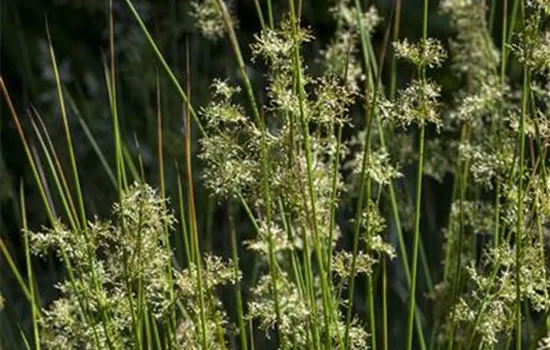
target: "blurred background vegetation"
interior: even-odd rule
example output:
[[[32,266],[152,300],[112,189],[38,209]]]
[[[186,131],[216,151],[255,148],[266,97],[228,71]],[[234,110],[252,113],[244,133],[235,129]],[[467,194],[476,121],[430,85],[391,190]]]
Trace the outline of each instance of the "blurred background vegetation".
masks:
[[[108,53],[108,2],[97,0],[2,0],[0,13],[1,73],[13,98],[17,110],[30,132],[31,115],[38,113],[43,120],[59,153],[63,153],[65,146],[55,91],[55,84],[47,49],[46,25],[49,27],[68,101],[68,111],[83,183],[84,195],[90,213],[99,216],[107,214],[116,196],[116,186],[112,172],[114,165],[114,151],[111,120],[105,78],[105,64]],[[122,1],[115,1],[117,75],[119,112],[122,117],[126,156],[134,165],[133,172],[139,176],[141,167],[148,182],[158,187],[157,126],[157,76],[162,97],[160,107],[164,120],[164,150],[167,169],[174,169],[174,163],[183,161],[182,122],[182,102],[161,69],[152,51]],[[192,103],[198,107],[207,101],[211,79],[218,77],[239,83],[236,64],[226,41],[209,42],[195,30],[189,14],[190,6],[188,0],[135,0],[134,4],[142,15],[170,65],[182,81],[190,80]],[[24,184],[31,229],[37,229],[47,221],[19,138],[2,99],[0,125],[0,237],[16,259],[15,263],[24,266],[18,193],[20,182]],[[449,203],[452,178],[445,176],[439,180],[427,180],[425,188],[422,238],[431,277],[436,283],[440,277],[442,236],[441,229],[445,224],[449,208],[438,203]],[[5,301],[0,316],[0,349],[22,349],[20,330],[30,326],[28,307],[4,260],[0,255],[0,292]],[[227,205],[213,201],[200,185],[200,162],[194,159],[195,181],[198,189],[197,204],[201,237],[204,247],[225,256],[229,254]],[[316,57],[333,35],[335,24],[328,10],[336,0],[311,0],[303,2],[303,24],[310,27],[317,39],[305,47],[305,58],[312,73],[319,69]],[[394,263],[390,273],[390,321],[392,336],[400,336],[405,321],[406,287],[400,263]],[[260,26],[252,0],[233,0],[232,8],[238,23],[241,46],[246,49]],[[63,277],[61,265],[52,258],[33,260],[43,305],[55,297],[54,283]],[[400,37],[414,38],[419,36],[421,28],[421,0],[407,0],[403,2]],[[436,1],[432,1],[430,16],[430,35],[445,41],[452,36],[447,20],[438,13]],[[375,5],[384,19],[374,36],[375,47],[380,48],[394,0],[365,1],[364,7]],[[436,72],[448,100],[460,83],[444,67]],[[264,72],[260,63],[246,67],[261,100]],[[170,197],[177,198],[176,171],[167,171],[167,191]],[[252,267],[243,254],[244,286],[253,278]],[[410,67],[399,67],[398,86],[409,80]],[[286,10],[285,1],[274,1],[277,17],[283,16]],[[252,233],[243,214],[238,227],[245,236]],[[353,124],[361,127],[361,113],[355,113]],[[189,62],[190,77],[184,73]],[[28,133],[31,144],[38,142]],[[425,284],[419,290],[427,292]]]

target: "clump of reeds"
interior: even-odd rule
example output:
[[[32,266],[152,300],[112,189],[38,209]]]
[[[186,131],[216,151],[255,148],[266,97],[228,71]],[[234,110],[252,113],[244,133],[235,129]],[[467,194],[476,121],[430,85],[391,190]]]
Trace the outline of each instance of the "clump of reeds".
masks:
[[[399,31],[401,1],[396,0],[391,14],[383,20],[374,7],[364,10],[359,0],[338,0],[330,10],[337,24],[334,38],[315,61],[321,69],[318,76],[313,76],[302,51],[316,34],[301,24],[299,5],[289,0],[286,12],[276,19],[270,2],[255,2],[261,29],[250,46],[252,57],[244,58],[231,9],[223,0],[209,0],[192,3],[192,15],[205,39],[227,39],[240,75],[239,85],[222,77],[213,81],[211,99],[203,107],[194,107],[130,0],[124,0],[184,104],[185,160],[177,169],[179,217],[166,199],[161,119],[159,112],[159,192],[152,189],[142,176],[128,173],[117,107],[116,62],[112,54],[105,72],[115,140],[117,199],[110,219],[90,218],[79,179],[83,175],[72,149],[73,142],[53,48],[49,46],[68,151],[70,184],[38,114],[32,120],[33,131],[41,146],[40,154],[33,153],[3,80],[1,88],[24,146],[50,223],[36,233],[22,227],[27,253],[26,280],[14,263],[10,264],[32,309],[32,337],[24,336],[30,348],[143,349],[254,349],[259,333],[275,347],[289,349],[490,348],[548,346],[550,302],[546,252],[550,212],[550,182],[547,165],[550,49],[547,27],[550,4],[545,0],[491,2],[490,9],[477,0],[442,0],[437,8],[456,32],[448,43],[429,37],[430,1],[423,0],[421,38],[401,38]],[[191,129],[200,132],[198,157],[204,166],[199,178],[218,203],[228,207],[231,259],[223,259],[201,248],[191,162]],[[441,232],[442,268],[430,266],[425,250],[438,249],[425,239],[426,177],[440,182],[452,177],[453,189],[449,208],[446,227]],[[52,250],[68,271],[66,280],[58,283],[59,297],[49,305],[42,305],[34,280],[30,252],[45,256]],[[403,279],[402,321],[388,318],[389,272],[400,271]],[[266,67],[263,99],[254,88],[245,66],[262,64]],[[234,220],[239,207],[255,231],[253,239],[242,239]],[[447,67],[459,82],[459,91],[447,91],[437,77],[442,66]],[[239,257],[251,253],[257,269],[253,276],[243,276]],[[412,80],[398,90],[396,80],[398,63],[411,69]],[[492,33],[499,7],[503,18],[500,44],[493,42]],[[229,289],[235,306],[229,311],[220,295]],[[372,44],[375,31],[383,33],[383,45],[378,52]],[[114,18],[110,13],[110,51],[115,51]],[[179,250],[171,245],[176,234],[183,242]],[[54,207],[50,191],[55,191],[61,207]],[[21,187],[21,213],[25,217],[25,197]],[[436,312],[429,316],[427,302],[433,303]],[[404,341],[390,338],[390,332],[401,335]],[[56,186],[47,187],[44,172]],[[13,261],[2,243],[2,255]],[[354,134],[344,138],[343,129]],[[522,73],[509,71],[512,65]]]

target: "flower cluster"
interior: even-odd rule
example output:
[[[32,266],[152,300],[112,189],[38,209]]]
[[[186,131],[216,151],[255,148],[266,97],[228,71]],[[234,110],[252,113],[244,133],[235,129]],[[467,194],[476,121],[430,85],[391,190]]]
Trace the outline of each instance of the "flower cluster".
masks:
[[[475,181],[491,189],[495,182],[502,182],[507,176],[514,162],[514,157],[513,150],[508,143],[503,143],[499,145],[488,143],[484,145],[472,145],[468,143],[464,143],[459,146],[459,153],[462,160],[467,162],[470,166],[470,170]]]
[[[434,67],[440,67],[445,60],[447,55],[441,43],[432,37],[415,44],[411,43],[406,39],[400,42],[396,42],[393,44],[396,56],[407,60],[416,66],[421,66],[433,68]]]
[[[431,122],[437,126],[441,126],[439,97],[440,95],[440,87],[432,82],[415,80],[406,88],[400,92],[394,102],[387,101],[380,101],[380,107],[383,111],[381,117],[382,121],[404,127],[408,127],[412,124],[424,125]]]
[[[326,73],[336,76],[344,81],[347,88],[352,91],[359,91],[358,81],[363,77],[361,66],[357,57],[359,34],[359,24],[358,19],[360,19],[363,30],[369,35],[381,21],[381,20],[375,7],[370,7],[366,12],[359,16],[356,8],[351,0],[338,1],[338,4],[331,9],[333,16],[337,23],[337,26],[334,37],[328,46],[321,51],[321,63]]]
[[[93,221],[81,232],[69,229],[59,222],[51,228],[38,233],[28,233],[34,253],[43,254],[49,249],[54,249],[77,274],[57,285],[60,295],[44,312],[45,317],[41,320],[45,333],[42,339],[44,347],[51,348],[70,345],[75,348],[88,348],[92,343],[107,348],[135,348],[135,340],[132,334],[132,316],[136,311],[136,306],[147,309],[160,321],[166,319],[173,305],[172,294],[173,286],[170,282],[169,268],[171,256],[167,250],[165,238],[165,229],[170,230],[174,221],[173,215],[165,210],[166,202],[148,185],[134,184],[123,196],[121,202],[114,205],[112,221]],[[138,296],[132,288],[139,284],[143,286],[143,294],[138,303]],[[86,310],[87,317],[82,314],[82,310]]]
[[[194,18],[196,27],[204,37],[210,40],[218,40],[224,36],[226,31],[222,15],[216,0],[193,0],[191,3],[191,16]]]
[[[200,270],[202,287],[200,289],[198,276],[199,271],[194,263],[177,274],[178,295],[188,316],[180,322],[176,335],[175,346],[179,349],[200,348],[201,340],[204,339],[209,349],[221,349],[225,347],[228,318],[219,299],[214,292],[216,288],[225,285],[234,285],[241,279],[242,275],[232,260],[225,262],[219,257],[208,254],[204,256],[204,264]],[[203,304],[204,318],[201,318],[201,292],[204,299]],[[202,322],[206,323],[204,329],[207,334],[203,334]]]
[[[450,321],[458,324],[471,340],[476,335],[480,336],[483,343],[490,344],[496,344],[499,339],[499,335],[509,331],[514,324],[508,321],[515,316],[516,282],[514,271],[518,262],[520,266],[520,290],[521,300],[529,301],[537,311],[547,309],[550,302],[549,293],[549,286],[546,276],[546,265],[540,253],[540,246],[534,241],[532,245],[526,245],[522,253],[521,260],[517,262],[511,246],[505,243],[490,250],[487,254],[481,272],[473,263],[468,266],[467,271],[470,278],[468,292],[461,297],[451,314]]]
[[[440,10],[449,17],[453,26],[457,33],[456,39],[451,40],[449,44],[451,53],[452,66],[456,72],[466,77],[473,83],[482,83],[487,76],[492,74],[497,68],[500,59],[498,50],[495,47],[487,31],[486,18],[487,9],[483,3],[475,0],[445,0],[440,3]]]

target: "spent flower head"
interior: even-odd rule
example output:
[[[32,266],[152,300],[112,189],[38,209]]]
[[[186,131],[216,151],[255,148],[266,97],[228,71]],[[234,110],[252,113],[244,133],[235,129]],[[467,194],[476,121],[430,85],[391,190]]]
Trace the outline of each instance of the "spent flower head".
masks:
[[[406,89],[399,91],[396,101],[380,100],[380,107],[382,111],[381,117],[382,121],[392,123],[401,126],[406,127],[414,123],[421,125],[431,123],[441,127],[439,98],[440,94],[440,87],[431,81],[422,82],[418,80],[414,80]]]
[[[549,15],[550,15],[550,1],[548,0],[527,0],[527,5],[535,9],[541,10],[544,14]]]
[[[236,267],[234,262],[230,259],[224,262],[222,258],[211,254],[204,254],[204,265],[201,270],[202,274],[202,280],[205,286],[211,291],[219,286],[237,283],[242,277],[240,272]],[[199,297],[198,280],[196,277],[198,272],[197,266],[193,263],[188,267],[177,274],[179,293],[186,299],[191,300]]]
[[[226,31],[223,16],[215,0],[193,0],[191,3],[191,16],[194,18],[196,27],[204,37],[210,40],[217,40],[223,37]]]
[[[357,12],[356,8],[350,0],[344,0],[337,3],[331,10],[333,16],[337,23],[336,31],[334,37],[330,43],[321,53],[322,57],[321,62],[326,73],[336,76],[344,81],[348,89],[355,92],[359,90],[358,81],[364,77],[361,65],[357,57],[358,49],[359,26]],[[367,33],[372,32],[381,20],[374,6],[371,6],[363,15],[361,19],[361,25]]]
[[[321,63],[324,69],[327,74],[334,75],[343,80],[347,88],[352,91],[357,92],[359,88],[358,82],[363,76],[362,68],[357,57],[357,45],[358,39],[355,33],[341,29],[341,33],[337,33],[327,47],[321,51]]]
[[[132,348],[136,346],[132,331],[132,314],[137,310],[133,309],[137,303],[137,291],[130,286],[142,285],[141,302],[158,321],[163,322],[173,305],[170,294],[173,287],[168,276],[171,256],[166,247],[165,228],[171,229],[175,217],[166,209],[166,201],[148,185],[135,183],[124,192],[121,201],[113,205],[113,220],[95,220],[89,223],[84,232],[69,229],[57,221],[52,227],[40,233],[28,232],[34,253],[44,254],[46,249],[55,249],[60,256],[66,257],[73,270],[71,281],[63,281],[55,285],[61,295],[45,309],[41,321],[44,333],[41,339],[46,348],[69,346],[73,348],[91,349],[94,344],[100,348]],[[111,322],[105,323],[101,310],[109,310]],[[82,317],[81,301],[85,296],[87,317]]]
[[[366,32],[372,32],[375,28],[382,20],[377,10],[374,6],[370,6],[367,10],[359,16],[358,15],[357,9],[352,0],[343,0],[338,2],[336,6],[332,7],[330,11],[332,12],[335,19],[340,22],[341,25],[358,32],[360,24]]]
[[[411,43],[406,39],[400,42],[394,42],[393,45],[396,56],[407,60],[419,67],[440,67],[443,63],[447,55],[440,41],[432,38],[428,38],[417,43]]]
[[[265,275],[261,277],[258,283],[251,291],[252,297],[248,305],[249,312],[247,316],[251,319],[257,319],[260,323],[260,328],[267,333],[270,329],[274,328],[277,321],[276,314],[272,311],[276,309],[273,289],[277,287],[278,300],[280,307],[280,318],[278,326],[279,331],[282,336],[281,342],[287,346],[291,346],[293,338],[302,346],[306,347],[308,335],[307,327],[302,326],[308,323],[312,311],[307,302],[299,292],[297,286],[287,277],[285,273],[279,273],[275,284],[271,275]]]
[[[466,77],[473,82],[478,83],[482,82],[487,76],[492,74],[497,69],[500,58],[499,53],[490,37],[487,33],[487,29],[486,17],[487,7],[482,1],[472,0],[443,0],[440,4],[440,8],[443,13],[449,16],[452,25],[457,33],[457,37],[449,42],[452,61],[452,66],[456,72]]]
[[[255,41],[251,46],[252,52],[254,58],[260,57],[273,66],[279,66],[281,65],[290,67],[292,63],[291,59],[296,47],[314,39],[309,30],[300,27],[297,32],[295,44],[291,21],[286,19],[281,21],[279,29],[265,29],[258,35],[254,35]]]
[[[225,81],[215,79],[212,86],[214,97],[210,103],[205,108],[201,108],[201,113],[207,121],[207,124],[209,128],[215,129],[221,126],[232,127],[241,126],[247,122],[243,106],[232,103],[232,97],[236,94],[240,92],[240,88],[231,86]]]
[[[518,43],[512,45],[512,49],[520,61],[528,66],[533,70],[542,71],[542,72],[550,70],[550,31],[545,31],[541,33],[539,29],[538,20],[529,20],[525,31],[520,37],[519,35]]]
[[[387,185],[391,184],[394,180],[403,176],[403,174],[399,170],[399,166],[392,164],[389,153],[383,149],[378,151],[372,151],[369,155],[367,162],[366,173],[374,181],[381,185]],[[361,170],[359,167],[355,167],[355,173],[360,174]]]
[[[289,238],[287,234],[280,226],[274,223],[269,223],[269,231],[265,221],[261,221],[256,239],[243,242],[247,248],[260,254],[267,257],[269,253],[270,241],[271,238],[271,243],[275,252],[290,250],[293,250],[299,243],[296,241]]]
[[[340,83],[337,78],[330,76],[320,78],[314,81],[315,89],[315,100],[311,108],[310,119],[321,125],[341,124],[345,122],[349,108],[354,99],[354,96],[353,92]]]
[[[347,280],[351,277],[352,269],[352,262],[354,258],[350,252],[343,250],[336,252],[333,256],[331,265],[332,271],[338,278],[345,282]],[[368,254],[363,251],[359,251],[355,257],[355,271],[356,275],[361,274],[369,275],[372,273],[372,269],[373,265],[377,262],[375,258]]]
[[[459,152],[460,158],[468,162],[472,174],[475,181],[488,188],[492,188],[494,183],[505,179],[514,162],[514,154],[513,145],[507,142],[498,145],[489,143],[475,145],[468,143],[462,143],[459,147]]]

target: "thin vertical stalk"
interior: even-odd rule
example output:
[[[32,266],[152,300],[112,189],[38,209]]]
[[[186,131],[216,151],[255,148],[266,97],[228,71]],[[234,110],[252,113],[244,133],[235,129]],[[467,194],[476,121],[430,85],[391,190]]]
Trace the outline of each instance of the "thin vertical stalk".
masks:
[[[269,25],[272,30],[274,27],[274,19],[272,5],[272,0],[267,0],[267,8]]]
[[[62,205],[65,211],[70,226],[73,230],[78,231],[80,227],[79,217],[73,204],[68,187],[65,181],[64,175],[47,131],[40,118],[37,118],[41,124],[42,131],[45,135],[43,136],[35,121],[31,117],[31,123],[46,159],[48,165]]]
[[[115,46],[114,30],[115,32],[114,15],[113,0],[109,0],[109,67],[106,76],[111,115],[113,124],[113,130],[115,142],[115,159],[117,171],[117,189],[118,201],[122,206],[123,200],[123,192],[127,187],[123,155],[118,113],[117,102],[116,69]],[[127,277],[125,279],[125,284],[127,291],[127,297],[130,305],[131,317],[134,335],[138,349],[142,349],[140,326],[134,306],[134,301],[132,295],[132,287]],[[128,274],[127,267],[128,267],[127,254],[123,253],[123,267],[126,275]],[[120,223],[123,232],[126,230],[124,217]],[[141,289],[138,294],[142,292]]]
[[[501,60],[500,79],[501,87],[503,90],[505,85],[506,69],[507,49],[508,13],[508,0],[503,0],[502,30],[501,33]]]
[[[248,346],[247,337],[246,327],[244,322],[242,294],[240,281],[235,282],[235,299],[237,311],[237,321],[239,329],[239,334],[241,345],[241,349],[248,350]],[[237,240],[237,234],[234,221],[231,204],[230,203],[229,214],[229,218],[231,238],[231,253],[236,272],[237,274],[239,271],[239,260]]]
[[[348,295],[348,307],[347,311],[345,332],[344,343],[347,348],[349,344],[349,332],[352,316],[354,288],[355,284],[356,257],[358,252],[359,236],[361,218],[364,202],[370,198],[364,198],[365,192],[366,192],[365,188],[370,188],[367,184],[370,180],[370,176],[366,172],[368,160],[370,153],[370,140],[372,132],[372,123],[374,116],[374,111],[377,99],[378,91],[378,83],[375,87],[374,96],[366,113],[366,132],[362,154],[362,158],[361,173],[359,181],[359,188],[355,218],[351,268]]]
[[[522,342],[521,301],[521,275],[520,277],[522,246],[523,206],[523,178],[525,158],[525,122],[527,111],[527,105],[530,77],[529,67],[525,61],[523,67],[523,79],[521,109],[521,114],[519,130],[519,175],[517,201],[517,216],[515,238],[516,249],[515,250],[516,257],[515,272],[515,282],[516,298],[515,302],[516,320],[516,349],[521,350]],[[525,44],[526,39],[525,10],[525,6],[522,0],[521,5],[521,12],[523,31],[524,49],[526,52],[528,48]],[[530,55],[527,51],[525,54]]]
[[[415,224],[413,238],[412,268],[411,283],[408,306],[408,320],[406,348],[408,350],[412,349],[413,325],[415,306],[415,299],[417,276],[418,252],[420,224],[421,199],[422,189],[422,178],[423,172],[424,150],[425,125],[420,125],[420,134],[419,157],[417,175],[415,211]]]
[[[19,197],[22,222],[23,233],[27,274],[29,288],[28,288],[31,299],[30,301],[33,337],[35,350],[40,350],[40,340],[38,324],[40,316],[38,306],[37,292],[35,290],[35,281],[31,261],[29,242],[29,235],[27,221],[27,217],[23,182],[20,183]]]
[[[189,267],[194,260],[194,256],[191,254],[189,234],[188,233],[186,220],[184,206],[183,190],[180,172],[176,162],[177,189],[178,187],[178,203],[180,218],[180,223],[182,234],[182,239],[184,247],[185,257],[186,266]]]
[[[153,349],[153,345],[152,340],[151,327],[148,315],[149,314],[145,313],[144,322],[145,334],[147,349]]]
[[[338,170],[338,166],[340,162],[340,152],[342,141],[342,125],[338,124],[337,137],[336,153],[334,159],[334,168],[332,176],[330,206],[331,212],[330,210],[329,232],[327,260],[327,271],[329,282],[330,279],[332,268],[331,269],[332,255],[334,234],[336,222],[335,214],[336,216],[336,198],[337,190]]]
[[[148,30],[136,9],[135,8],[131,0],[125,0],[126,3],[132,15],[138,24],[156,55],[162,66],[169,77],[172,83],[185,103],[189,102],[188,95],[184,91],[175,75],[170,68]],[[204,129],[199,119],[197,114],[193,108],[189,108],[189,111],[202,136],[206,134]]]
[[[386,256],[382,256],[382,307],[384,312],[382,314],[382,332],[383,350],[389,350],[388,327],[388,317],[387,292],[388,292],[387,285],[387,260]]]
[[[185,172],[188,198],[188,206],[190,230],[192,238],[192,246],[195,266],[197,271],[197,286],[199,290],[199,320],[202,336],[200,337],[201,347],[206,350],[207,346],[206,320],[205,305],[205,299],[202,276],[202,263],[197,226],[195,204],[194,189],[191,160],[191,113],[192,109],[190,99],[185,98],[184,111],[184,133]],[[186,96],[182,89],[183,96]],[[187,73],[189,79],[189,70]]]
[[[81,223],[80,222],[81,228],[85,228],[87,224],[87,220],[84,203],[80,182],[80,179],[73,148],[73,142],[67,116],[61,84],[55,55],[49,30],[47,23],[46,24],[46,31],[48,40],[50,57],[52,62],[56,84],[57,93],[59,102],[59,106],[61,114],[69,156],[75,189],[77,194]]]
[[[456,301],[460,288],[460,282],[462,263],[462,256],[464,236],[464,205],[468,167],[467,163],[465,163],[462,168],[459,175],[460,180],[459,185],[459,232],[457,252],[457,260],[455,268],[455,276],[453,286],[453,301]]]
[[[157,350],[158,349],[163,349],[158,328],[157,322],[153,314],[147,310],[146,311],[146,318],[150,318],[150,323],[153,330],[153,334]]]
[[[255,6],[259,21],[263,31],[264,29],[265,31],[266,26],[263,14],[259,0],[254,0]]]
[[[316,195],[313,178],[313,166],[309,128],[305,119],[305,94],[302,79],[302,72],[298,42],[298,27],[295,11],[294,0],[289,0],[289,9],[293,35],[294,45],[294,69],[297,88],[298,89],[300,122],[302,130],[306,159],[307,181],[313,230],[313,241],[320,277],[323,308],[323,313],[325,324],[326,348],[332,349],[332,340],[330,323],[332,312],[332,304],[330,301],[330,293],[325,272],[325,265],[326,261],[323,256],[323,250],[320,244],[317,219],[316,200]]]
[[[411,273],[411,285],[409,293],[408,314],[408,321],[406,347],[408,350],[412,349],[413,337],[413,324],[416,301],[417,268],[418,262],[418,249],[420,237],[420,227],[422,187],[424,159],[425,123],[423,121],[420,126],[419,153],[417,172],[415,211],[415,218],[413,238]],[[428,24],[428,6],[429,0],[424,0],[423,13],[423,26],[422,37],[423,41],[427,40]],[[425,67],[420,67],[420,72],[422,84],[426,83]],[[422,100],[425,96],[421,96]]]
[[[376,332],[376,322],[374,302],[373,282],[372,273],[367,276],[367,307],[369,318],[368,322],[371,339],[371,345],[372,349],[377,349]],[[366,239],[368,242],[370,238],[370,213],[371,213],[367,203],[366,211]],[[368,204],[371,197],[371,180],[370,175],[367,180],[367,187],[366,200]]]
[[[390,66],[390,70],[391,74],[390,79],[390,84],[389,97],[392,101],[394,99],[397,87],[397,60],[395,56],[396,55],[392,55]],[[392,41],[395,42],[399,39],[399,33],[401,16],[402,0],[395,0],[395,12],[393,26],[393,34]]]
[[[460,291],[462,263],[462,257],[464,241],[464,203],[468,170],[469,168],[469,162],[465,161],[463,164],[459,161],[457,168],[459,174],[458,177],[459,205],[459,224],[458,243],[456,249],[456,253],[457,255],[455,269],[454,280],[452,284],[452,305],[455,305]],[[453,323],[449,332],[450,338],[448,345],[448,349],[452,349],[454,345],[454,340],[456,329],[455,323]],[[447,263],[452,264],[449,259]],[[463,131],[467,129],[464,127]]]
[[[160,193],[162,200],[162,209],[165,213],[167,212],[165,179],[164,170],[163,133],[163,124],[162,111],[161,96],[159,76],[157,71],[156,81],[157,87],[157,137],[158,159],[158,172],[160,187]],[[170,287],[169,290],[170,304],[174,306],[175,300],[175,293],[174,289],[172,264],[169,262],[166,272],[166,278]],[[171,257],[172,253],[170,238],[170,230],[167,222],[165,220],[164,225],[164,235],[165,247],[167,255]],[[172,328],[175,332],[176,326],[176,318],[175,309],[171,308],[170,315],[171,313]]]
[[[340,155],[342,144],[342,131],[343,127],[342,123],[338,123],[337,132],[337,140],[336,151],[333,162],[333,170],[331,184],[330,209],[329,232],[327,262],[327,278],[330,284],[331,280],[332,267],[331,267],[333,251],[333,243],[336,220],[336,207],[337,183],[339,172]],[[348,47],[346,59],[346,63],[343,81],[347,81],[348,77],[349,62],[352,48],[351,43]],[[334,130],[334,122],[333,122],[329,131],[329,135],[333,136]],[[341,26],[340,20],[337,25]]]
[[[0,239],[0,252],[4,258],[9,268],[13,274],[15,278],[18,285],[19,285],[24,296],[28,301],[32,303],[34,299],[29,289],[24,280],[24,279],[19,270],[7,248],[7,247],[2,239]]]
[[[162,112],[161,99],[160,84],[159,77],[157,71],[156,79],[156,83],[157,87],[156,92],[157,114],[157,140],[158,172],[160,188],[161,197],[164,201],[166,193],[164,174],[164,165],[163,142],[163,127]],[[167,210],[165,204],[163,204],[163,210]],[[165,231],[167,231],[167,225],[165,222]]]
[[[109,0],[110,8],[110,15],[109,20],[110,28],[109,43],[110,47],[109,66],[107,70],[107,84],[113,125],[113,129],[115,144],[115,157],[117,177],[117,185],[118,201],[121,202],[122,198],[122,193],[124,186],[124,163],[122,151],[121,138],[119,127],[119,122],[117,105],[116,86],[116,68],[114,40],[114,20],[112,15],[113,9],[113,1]]]

